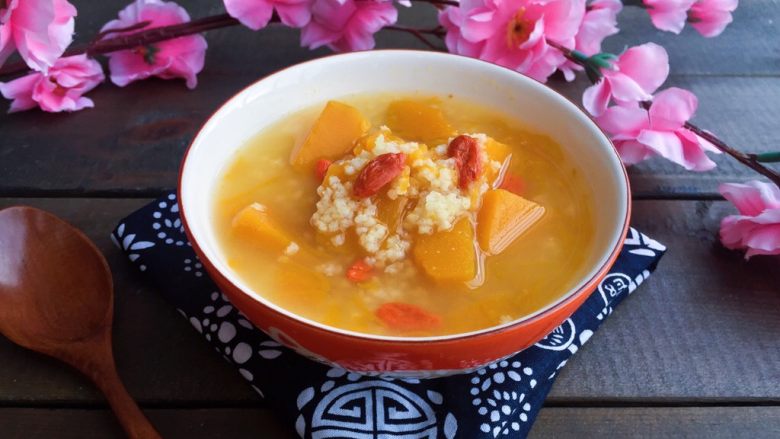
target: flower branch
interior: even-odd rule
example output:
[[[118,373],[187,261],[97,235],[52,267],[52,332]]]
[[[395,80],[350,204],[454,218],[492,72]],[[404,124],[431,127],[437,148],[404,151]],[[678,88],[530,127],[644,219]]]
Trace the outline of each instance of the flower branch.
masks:
[[[206,31],[240,24],[238,20],[226,14],[219,14],[198,19],[184,23],[165,26],[144,30],[131,34],[115,36],[110,38],[100,39],[100,34],[90,43],[74,47],[65,51],[64,57],[82,54],[93,56],[140,47],[184,36],[202,33]],[[6,77],[21,74],[29,71],[28,65],[21,61],[0,68],[0,77]],[[121,29],[113,29],[101,33],[105,35],[142,29],[144,21]]]
[[[683,127],[711,144],[720,151],[725,153],[767,178],[780,188],[780,173],[763,165],[762,162],[780,161],[780,152],[763,154],[748,154],[733,148],[713,134],[688,121],[684,121]],[[613,69],[612,63],[619,57],[613,54],[599,53],[589,56],[568,48],[554,41],[547,41],[547,44],[563,53],[567,59],[583,67],[590,80],[595,84],[604,80],[602,69]],[[644,100],[639,103],[643,109],[649,111],[652,105],[652,100]]]
[[[411,2],[422,3],[428,3],[432,4],[438,8],[441,8],[447,6],[452,6],[456,7],[460,5],[460,2],[455,0],[410,0]]]

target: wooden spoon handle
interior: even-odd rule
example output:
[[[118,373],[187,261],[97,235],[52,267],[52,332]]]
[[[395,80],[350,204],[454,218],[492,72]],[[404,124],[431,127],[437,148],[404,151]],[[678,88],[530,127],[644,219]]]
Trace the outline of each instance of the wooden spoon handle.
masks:
[[[106,367],[100,374],[91,377],[95,383],[105,395],[114,413],[118,419],[127,436],[132,439],[161,439],[161,437],[127,391],[120,379],[112,360],[111,361],[110,367]]]
[[[155,429],[126,390],[117,372],[113,357],[110,337],[106,337],[85,343],[90,348],[81,350],[82,355],[67,360],[74,366],[90,378],[106,397],[114,413],[128,437],[132,439],[161,439],[160,435]]]

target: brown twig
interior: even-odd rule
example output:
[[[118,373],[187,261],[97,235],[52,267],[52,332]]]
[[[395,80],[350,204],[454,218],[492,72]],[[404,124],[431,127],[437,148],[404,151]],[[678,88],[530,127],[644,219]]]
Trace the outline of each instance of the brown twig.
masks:
[[[723,152],[767,178],[780,188],[780,173],[761,164],[757,159],[756,154],[748,154],[731,147],[723,141],[713,134],[689,122],[685,122],[684,127],[695,134],[711,143],[719,150]],[[573,51],[553,41],[548,40],[547,44],[559,50],[570,60],[582,66],[587,68],[587,63],[580,58],[573,56]],[[649,110],[652,101],[645,101],[640,104],[645,110]]]
[[[428,3],[432,4],[438,8],[442,8],[445,6],[459,6],[460,2],[455,0],[411,0],[409,1],[415,2]]]
[[[128,32],[142,29],[152,23],[148,21],[142,21],[126,27],[122,28],[118,28],[110,29],[100,32],[91,40],[93,43],[102,39],[107,35],[112,34],[124,32]]]
[[[222,14],[198,19],[185,23],[144,30],[130,34],[117,36],[74,47],[66,51],[62,56],[70,56],[85,53],[91,56],[129,49],[179,37],[204,32],[210,30],[240,24],[237,20],[226,14]],[[0,69],[0,77],[15,75],[28,72],[29,68],[24,62],[15,62]]]
[[[780,173],[777,172],[763,165],[756,160],[755,155],[744,153],[731,147],[711,133],[698,127],[690,122],[686,122],[684,127],[713,144],[715,147],[729,155],[750,168],[766,177],[780,188]]]

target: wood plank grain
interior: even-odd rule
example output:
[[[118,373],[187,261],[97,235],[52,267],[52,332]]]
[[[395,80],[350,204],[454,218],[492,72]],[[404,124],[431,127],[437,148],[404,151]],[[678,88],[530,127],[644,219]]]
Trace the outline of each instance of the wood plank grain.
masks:
[[[148,80],[121,88],[105,84],[90,94],[98,108],[67,115],[36,111],[0,116],[0,196],[78,194],[107,195],[125,194],[135,196],[152,195],[175,185],[178,165],[183,152],[201,124],[227,98],[262,76],[295,63],[328,54],[324,49],[311,52],[298,46],[296,30],[274,28],[255,33],[238,27],[211,32],[208,36],[210,46],[206,67],[199,77],[199,87],[191,92],[179,81]],[[766,37],[774,32],[773,23],[780,21],[780,0],[756,0],[739,8],[735,22],[718,40],[703,39],[686,30],[684,36],[675,36],[652,29],[643,10],[627,7],[621,18],[625,34],[614,38],[609,47],[619,49],[628,44],[650,40],[664,43],[671,53],[674,73],[668,84],[690,88],[700,96],[701,106],[696,122],[720,135],[738,147],[755,152],[778,149],[774,130],[775,116],[780,110],[780,40]],[[635,192],[642,197],[714,194],[718,181],[751,178],[751,173],[731,161],[719,159],[720,169],[705,175],[695,175],[659,159],[632,170]],[[124,2],[112,1],[94,3],[82,0],[75,2],[82,10],[78,20],[78,38],[85,39],[112,17]],[[432,23],[433,9],[424,4],[408,10],[402,8],[402,21],[414,23]],[[386,32],[379,37],[379,47],[422,47],[408,35]],[[570,85],[555,78],[550,84],[578,102],[586,84],[584,78]],[[198,0],[187,5],[194,17],[222,11],[218,1]],[[763,76],[758,78],[733,77],[746,74]]]
[[[638,201],[634,207],[633,224],[670,247],[656,274],[606,322],[598,334],[572,359],[560,375],[548,401],[552,404],[572,404],[600,402],[662,403],[717,402],[780,402],[780,287],[779,261],[775,258],[755,258],[746,264],[739,254],[728,252],[713,243],[719,218],[733,210],[726,202],[660,201]],[[0,207],[21,203],[34,205],[54,212],[84,230],[107,256],[116,280],[115,349],[119,371],[132,395],[143,403],[160,407],[179,404],[264,405],[229,365],[213,353],[197,332],[151,289],[147,288],[107,238],[111,229],[126,214],[143,204],[145,200],[65,199],[0,199]],[[29,353],[0,337],[0,405],[104,405],[102,399],[83,379],[45,358]]]
[[[780,435],[780,407],[748,407],[614,408],[548,408],[541,411],[529,437],[534,439],[599,437],[632,438],[704,437],[712,439],[725,438],[731,439],[773,437]],[[209,409],[146,409],[147,414],[163,436],[169,439],[184,438],[188,439],[209,438],[241,439],[245,438],[286,439],[297,437],[268,410],[239,408]],[[124,438],[107,410],[1,408],[0,413],[0,435],[7,439],[46,439],[54,437],[61,439]]]
[[[229,83],[204,72],[202,87],[190,92],[182,92],[181,85],[154,80],[128,86],[128,91],[103,86],[94,98],[108,107],[124,101],[122,111],[86,111],[66,116],[31,112],[8,116],[14,124],[0,124],[0,172],[4,177],[0,183],[0,195],[40,195],[66,193],[152,195],[175,186],[180,158],[199,125],[219,103],[241,87],[241,81]],[[694,122],[716,133],[734,146],[749,152],[777,151],[776,115],[780,113],[780,77],[745,78],[741,77],[672,77],[670,85],[691,89],[700,99],[700,108]],[[725,156],[713,157],[720,167],[706,173],[693,173],[659,157],[631,168],[631,178],[634,194],[639,197],[690,196],[710,196],[717,193],[718,182],[744,180],[759,177],[754,172]],[[577,103],[586,83],[580,80],[574,83],[554,81],[553,86]],[[125,100],[126,93],[133,93],[134,100]]]
[[[528,438],[538,439],[547,438],[643,438],[742,438],[746,439],[776,437],[780,434],[780,407],[709,407],[649,408],[543,408]]]
[[[270,410],[261,409],[147,409],[144,411],[163,437],[167,439],[182,438],[236,439],[249,438],[276,439],[291,439],[297,437],[292,429],[278,421]],[[38,409],[0,408],[0,437],[7,439],[96,439],[125,438],[111,412],[105,409]]]

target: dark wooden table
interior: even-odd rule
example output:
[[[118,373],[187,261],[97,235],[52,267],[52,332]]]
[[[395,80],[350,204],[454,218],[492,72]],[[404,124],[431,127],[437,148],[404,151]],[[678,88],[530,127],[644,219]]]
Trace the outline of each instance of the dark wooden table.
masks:
[[[109,233],[120,218],[175,185],[179,159],[195,131],[217,105],[246,85],[279,68],[327,53],[299,48],[296,31],[275,28],[257,33],[234,27],[209,33],[207,63],[196,90],[188,91],[180,81],[151,80],[121,88],[105,84],[90,94],[97,108],[70,115],[30,112],[0,117],[0,207],[23,203],[50,210],[77,225],[96,241],[111,265],[116,284],[115,349],[120,375],[163,435],[169,438],[285,438],[292,434],[242,380],[156,292],[144,285],[109,240]],[[670,247],[656,274],[610,318],[585,349],[578,353],[561,374],[533,430],[535,437],[780,437],[780,260],[760,257],[745,263],[739,255],[722,249],[715,238],[719,220],[734,209],[717,195],[718,182],[747,180],[755,176],[731,160],[719,157],[717,170],[697,175],[658,159],[630,169],[636,205],[631,223]],[[653,30],[643,10],[628,7],[621,15],[622,34],[609,40],[609,50],[655,40],[670,52],[672,74],[668,84],[693,90],[701,102],[695,121],[737,146],[753,152],[780,149],[780,0],[743,0],[733,23],[719,39],[704,39],[687,28],[680,37]],[[48,359],[25,351],[0,337],[0,438],[94,438],[123,437],[102,398],[83,378]],[[73,1],[79,8],[77,36],[84,41],[115,14],[125,1]],[[194,18],[222,11],[221,1],[196,0],[185,2]],[[417,24],[434,22],[434,10],[419,4],[411,11],[402,11],[403,21]],[[379,47],[421,47],[410,36],[386,33],[380,37]],[[582,79],[570,85],[557,78],[550,84],[577,102],[586,83]]]

